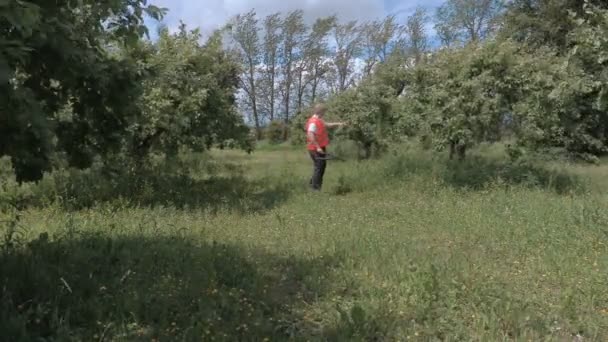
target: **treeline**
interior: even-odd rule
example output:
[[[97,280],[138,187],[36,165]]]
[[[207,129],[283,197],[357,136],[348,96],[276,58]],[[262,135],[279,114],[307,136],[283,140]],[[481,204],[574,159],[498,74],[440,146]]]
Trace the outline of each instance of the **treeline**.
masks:
[[[608,4],[599,0],[514,0],[505,5],[501,0],[448,0],[433,14],[420,9],[401,23],[395,16],[368,22],[342,22],[335,16],[320,18],[308,26],[301,11],[258,18],[253,11],[234,18],[229,25],[203,40],[199,31],[181,26],[175,34],[161,28],[157,41],[146,40],[145,16],[161,19],[167,10],[148,5],[146,0],[119,0],[108,3],[89,0],[59,1],[0,1],[0,157],[9,156],[18,181],[40,180],[45,172],[70,166],[84,169],[98,164],[110,174],[118,167],[136,169],[146,165],[151,156],[162,155],[170,159],[180,147],[203,150],[215,145],[252,149],[253,141],[242,114],[249,116],[259,139],[262,126],[274,121],[285,141],[290,125],[292,133],[301,130],[307,107],[318,100],[328,101],[331,114],[352,123],[342,134],[359,143],[367,157],[396,141],[417,137],[427,148],[449,148],[453,156],[465,157],[467,149],[477,143],[510,138],[515,142],[509,152],[515,157],[525,149],[558,149],[571,156],[593,161],[608,151]],[[430,38],[424,27],[435,26],[436,37]]]
[[[235,105],[240,73],[238,62],[224,50],[221,31],[216,32],[201,45],[201,34],[182,25],[177,33],[171,35],[167,29],[160,29],[159,39],[154,42],[144,39],[148,30],[144,23],[145,16],[161,19],[166,10],[150,5],[145,0],[101,2],[85,0],[73,1],[0,1],[0,156],[10,157],[18,182],[40,180],[44,173],[56,168],[73,167],[81,169],[99,165],[110,175],[122,170],[137,169],[146,166],[152,154],[161,154],[171,158],[181,146],[199,150],[231,141],[235,145],[247,148],[249,131]]]
[[[608,151],[608,6],[605,1],[561,0],[516,0],[504,5],[497,1],[481,0],[449,0],[437,10],[435,27],[443,46],[411,65],[407,63],[412,56],[395,54],[387,62],[379,65],[375,73],[361,81],[358,86],[330,99],[332,113],[354,123],[346,135],[359,143],[367,155],[403,138],[417,137],[428,148],[449,149],[451,157],[465,158],[467,150],[475,144],[510,139],[509,153],[515,159],[527,151],[551,152],[563,156],[595,162]]]
[[[234,17],[228,26],[230,34],[230,49],[240,60],[242,64],[240,108],[256,129],[261,139],[262,127],[272,122],[283,122],[285,127],[289,126],[291,119],[315,101],[325,99],[355,86],[363,78],[370,75],[378,64],[385,62],[393,54],[408,54],[419,60],[429,47],[429,40],[424,27],[427,20],[427,12],[420,7],[404,24],[399,23],[395,16],[389,16],[383,19],[365,22],[350,21],[342,23],[336,15],[317,19],[310,26],[305,23],[303,11],[299,10],[284,14],[276,13],[259,19],[254,11]]]

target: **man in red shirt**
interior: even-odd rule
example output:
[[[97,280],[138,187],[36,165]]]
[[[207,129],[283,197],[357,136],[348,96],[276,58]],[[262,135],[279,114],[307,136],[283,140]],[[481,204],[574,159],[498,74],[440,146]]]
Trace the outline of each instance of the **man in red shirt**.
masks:
[[[312,177],[310,181],[310,185],[313,190],[319,191],[322,187],[323,179],[326,167],[326,158],[325,160],[326,149],[329,144],[329,138],[327,129],[337,127],[344,126],[344,123],[326,123],[323,119],[327,108],[323,105],[319,104],[313,108],[313,114],[308,120],[306,124],[307,144],[307,148],[313,162],[314,167]]]

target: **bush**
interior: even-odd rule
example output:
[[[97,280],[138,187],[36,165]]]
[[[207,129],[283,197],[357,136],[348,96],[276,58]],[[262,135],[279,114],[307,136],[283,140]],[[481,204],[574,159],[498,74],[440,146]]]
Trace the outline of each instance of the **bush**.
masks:
[[[462,162],[449,162],[443,174],[443,181],[454,187],[475,190],[481,189],[493,184],[503,184],[509,186],[521,186],[531,188],[536,188],[555,192],[559,194],[578,193],[585,190],[585,184],[576,176],[562,170],[549,168],[525,159],[516,162],[493,160],[484,157],[474,156]]]
[[[357,142],[347,139],[338,139],[332,143],[331,148],[335,154],[341,158],[349,160],[355,159],[359,159],[362,157]]]
[[[272,121],[266,128],[264,133],[265,137],[270,143],[275,144],[279,144],[284,142],[289,134],[289,130],[287,126],[283,122],[279,121]]]

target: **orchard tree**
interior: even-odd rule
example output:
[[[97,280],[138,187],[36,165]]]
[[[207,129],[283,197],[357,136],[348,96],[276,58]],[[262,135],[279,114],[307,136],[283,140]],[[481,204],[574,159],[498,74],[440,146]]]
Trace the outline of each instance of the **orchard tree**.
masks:
[[[608,33],[608,11],[596,6],[588,6],[583,13],[572,17],[567,25],[571,27],[567,44],[572,47],[567,51],[555,49],[555,42],[549,44],[552,48],[537,48],[528,55],[513,73],[524,79],[520,83],[521,92],[514,104],[514,116],[516,120],[520,144],[536,149],[551,147],[561,147],[576,158],[594,162],[598,161],[598,157],[608,152],[608,80],[608,59],[606,38]]]
[[[56,149],[66,152],[72,166],[87,167],[95,154],[104,154],[120,149],[129,117],[135,113],[134,103],[139,91],[139,76],[128,62],[111,58],[107,48],[111,42],[124,46],[137,42],[147,31],[144,21],[146,15],[159,19],[164,11],[141,0],[118,0],[102,2],[88,0],[38,1],[0,1],[0,111],[0,155],[7,155],[11,157],[18,181],[40,180],[44,171],[50,170],[50,154]],[[70,115],[57,118],[56,113],[67,107]],[[55,135],[58,139],[57,147],[53,142]]]
[[[573,48],[571,52],[571,57],[576,60],[579,66],[584,69],[586,73],[591,79],[595,87],[596,99],[593,104],[594,108],[605,113],[608,112],[608,4],[604,8],[590,4],[584,7],[585,15],[573,18],[574,24],[576,25],[571,37],[573,44]],[[607,129],[605,121],[602,126]],[[604,114],[604,120],[608,118]]]
[[[534,47],[550,46],[558,48],[562,52],[567,52],[569,43],[569,34],[578,26],[575,22],[571,20],[570,13],[574,13],[578,18],[583,19],[587,18],[589,14],[585,9],[585,4],[591,5],[599,9],[608,9],[608,3],[604,0],[514,0],[508,3],[505,18],[505,27],[502,33],[503,36],[512,38],[518,41],[526,43]]]
[[[201,150],[233,138],[243,147],[247,142],[248,131],[235,106],[235,95],[239,82],[239,64],[237,59],[231,57],[222,47],[221,32],[214,33],[203,46],[200,45],[201,35],[199,29],[188,31],[183,23],[178,33],[172,34],[166,29],[161,32],[158,42],[154,45],[152,53],[147,62],[152,75],[144,82],[145,92],[140,101],[142,113],[139,119],[130,126],[136,142],[135,146],[140,154],[146,155],[150,151],[164,152],[168,157],[174,156],[181,145]]]
[[[608,53],[606,53],[608,46],[608,11],[595,6],[585,7],[585,13],[574,17],[571,23],[573,28],[569,37],[569,44],[573,47],[564,58],[564,52],[554,52],[541,54],[542,48],[535,51],[536,56],[528,69],[533,69],[540,74],[527,83],[527,93],[517,104],[518,113],[525,121],[522,125],[525,130],[521,136],[524,142],[533,147],[540,148],[549,146],[562,147],[575,156],[584,160],[598,162],[597,157],[608,153]]]
[[[428,106],[421,108],[428,115],[425,119],[432,133],[434,144],[438,149],[449,148],[451,158],[456,156],[461,160],[465,158],[467,149],[479,142],[497,140],[500,135],[500,125],[506,114],[509,113],[511,104],[517,96],[513,91],[513,77],[510,73],[516,63],[516,47],[508,43],[489,42],[483,45],[474,44],[457,51],[442,51],[435,57],[434,61],[420,68],[430,68],[422,74],[433,79],[429,82],[417,82],[417,86],[406,90],[406,95],[411,103]],[[416,101],[417,97],[421,97],[423,101]]]
[[[372,78],[367,78],[356,87],[351,88],[331,98],[329,102],[329,115],[335,116],[348,123],[348,128],[344,129],[342,134],[359,145],[363,158],[371,158],[375,153],[383,150],[389,140],[391,131],[396,119],[393,108],[396,98],[393,88]]]

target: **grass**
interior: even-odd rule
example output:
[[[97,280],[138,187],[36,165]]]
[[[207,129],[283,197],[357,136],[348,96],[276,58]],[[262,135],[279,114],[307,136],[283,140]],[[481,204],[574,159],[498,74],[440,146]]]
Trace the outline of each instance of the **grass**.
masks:
[[[14,341],[48,340],[63,341],[235,341],[410,341],[572,341],[576,335],[591,341],[608,341],[608,227],[606,166],[551,165],[525,162],[513,164],[483,150],[463,164],[448,163],[443,156],[403,147],[376,161],[329,162],[324,192],[310,194],[305,187],[312,166],[305,152],[288,146],[274,147],[249,154],[226,150],[192,158],[188,174],[145,174],[111,186],[95,183],[94,175],[51,176],[40,184],[19,187],[5,180],[0,196],[21,205],[18,211],[6,205],[0,217],[4,234],[0,259],[0,335]]]

